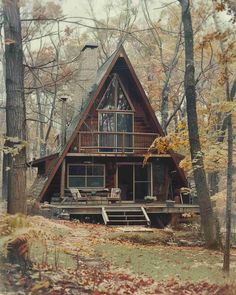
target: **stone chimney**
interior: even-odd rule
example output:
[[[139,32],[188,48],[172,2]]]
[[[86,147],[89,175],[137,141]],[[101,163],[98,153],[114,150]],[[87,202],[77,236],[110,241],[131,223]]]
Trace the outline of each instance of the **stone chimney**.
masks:
[[[79,61],[79,75],[78,73],[79,87],[78,99],[82,105],[84,101],[88,96],[91,91],[92,91],[92,87],[95,81],[97,73],[98,67],[98,48],[97,44],[90,42],[85,44],[81,51],[81,55]]]

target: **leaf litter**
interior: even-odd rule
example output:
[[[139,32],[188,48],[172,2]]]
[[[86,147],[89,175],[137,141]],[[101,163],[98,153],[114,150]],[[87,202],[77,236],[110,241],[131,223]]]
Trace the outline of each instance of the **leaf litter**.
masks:
[[[3,257],[2,262],[1,273],[5,279],[4,283],[6,290],[14,290],[14,294],[22,295],[27,294],[64,295],[65,294],[91,294],[95,295],[106,294],[173,294],[180,295],[193,294],[232,295],[236,293],[230,283],[221,285],[204,281],[199,282],[185,281],[177,278],[182,276],[170,277],[166,275],[166,279],[156,280],[149,276],[139,273],[135,273],[130,265],[134,262],[131,256],[127,259],[124,254],[125,262],[122,267],[118,266],[108,259],[104,259],[104,255],[97,251],[97,247],[109,246],[110,241],[109,236],[117,232],[117,229],[107,227],[100,225],[82,224],[76,221],[69,221],[49,220],[39,216],[25,217],[25,222],[21,222],[21,233],[24,228],[24,234],[28,234],[29,243],[32,248],[30,252],[34,251],[35,244],[38,245],[41,243],[45,246],[39,254],[38,259],[29,255],[28,259],[31,259],[31,265],[24,268],[22,265],[7,263]],[[140,245],[135,245],[126,241],[117,241],[113,240],[111,244],[125,246],[130,250],[141,247],[146,250],[146,246]],[[4,234],[4,243],[12,238],[17,236],[18,228],[13,226],[8,232]],[[165,247],[159,248],[153,247],[154,252],[160,255],[167,251]],[[143,254],[140,252],[137,258],[142,263]],[[155,262],[155,267],[157,271],[161,271],[160,266]],[[0,228],[4,228],[4,222],[2,218],[0,221]],[[203,264],[195,257],[194,264]],[[65,261],[70,260],[74,263],[68,263],[66,267]],[[172,255],[169,255],[168,261],[172,260]],[[180,261],[176,259],[175,261],[176,265]],[[203,248],[198,251],[204,252]],[[175,255],[178,255],[179,248]],[[166,246],[173,250],[174,248]],[[34,233],[32,236],[32,229]]]

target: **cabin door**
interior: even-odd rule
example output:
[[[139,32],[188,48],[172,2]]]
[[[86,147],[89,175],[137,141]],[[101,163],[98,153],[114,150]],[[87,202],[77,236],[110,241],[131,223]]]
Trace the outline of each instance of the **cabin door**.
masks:
[[[144,168],[143,165],[139,163],[123,163],[118,165],[117,181],[117,185],[121,190],[121,201],[129,201],[144,202],[144,197],[152,194],[151,189],[152,185],[151,184],[151,166],[147,164]]]
[[[141,164],[135,164],[134,167],[134,171],[135,177],[134,177],[135,197],[135,201],[138,202],[144,202],[144,200],[145,196],[149,196],[152,195],[151,189],[152,185],[151,180],[151,165],[148,165],[148,164],[143,167],[143,165]]]
[[[134,201],[134,172],[133,165],[131,164],[120,164],[119,166],[118,164],[117,182],[118,186],[121,190],[121,200],[124,201]]]

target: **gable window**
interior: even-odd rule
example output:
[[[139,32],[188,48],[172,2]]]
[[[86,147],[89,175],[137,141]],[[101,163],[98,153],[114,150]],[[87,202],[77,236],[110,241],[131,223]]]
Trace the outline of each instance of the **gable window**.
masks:
[[[99,136],[99,143],[100,151],[113,152],[119,152],[121,151],[132,152],[133,140],[133,121],[134,109],[121,81],[120,80],[117,74],[114,74],[112,79],[98,107],[99,115],[99,132],[101,132]]]
[[[68,167],[68,187],[71,188],[104,188],[105,186],[105,165],[90,164],[84,165],[86,164],[69,164]]]

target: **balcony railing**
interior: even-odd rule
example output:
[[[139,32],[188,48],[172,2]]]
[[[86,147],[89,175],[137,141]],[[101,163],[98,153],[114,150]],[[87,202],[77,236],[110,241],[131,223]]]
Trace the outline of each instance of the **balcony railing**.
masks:
[[[142,133],[120,132],[80,132],[78,135],[78,142],[77,151],[81,153],[131,153],[142,154],[147,151],[147,150],[158,135],[159,134],[153,133]]]

